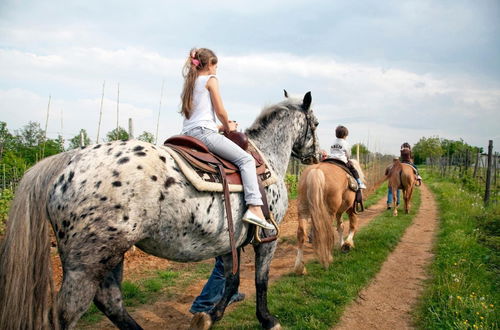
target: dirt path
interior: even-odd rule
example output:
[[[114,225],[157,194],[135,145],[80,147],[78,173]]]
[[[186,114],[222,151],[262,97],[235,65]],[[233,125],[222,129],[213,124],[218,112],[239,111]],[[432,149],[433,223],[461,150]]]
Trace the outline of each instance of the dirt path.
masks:
[[[188,311],[192,302],[200,292],[206,280],[195,282],[173,301],[169,300],[159,301],[153,304],[140,306],[129,311],[132,316],[144,329],[187,329],[192,316]],[[297,211],[296,200],[291,200],[289,209],[281,226],[281,238],[271,265],[270,282],[276,281],[279,277],[292,271],[294,265],[296,254],[295,240],[297,225]],[[255,295],[254,278],[254,253],[252,247],[247,247],[242,255],[242,260],[240,280],[240,292],[244,293],[249,297]],[[359,215],[359,227],[364,226],[385,210],[385,197]],[[99,323],[85,328],[90,329],[117,329],[106,319]],[[152,261],[157,258],[163,269],[168,268],[168,261],[150,256],[146,257],[155,268],[159,266]],[[307,243],[304,250],[304,257],[306,261],[314,257],[313,249]],[[125,274],[132,269],[127,267],[137,267],[135,262],[126,261],[125,268]],[[145,266],[141,260],[141,269]],[[231,305],[228,310],[232,309]]]
[[[357,300],[347,307],[339,324],[333,329],[413,329],[411,311],[423,289],[423,282],[427,277],[426,268],[431,262],[433,255],[431,251],[433,242],[437,228],[437,210],[435,200],[427,187],[422,184],[421,191],[422,201],[421,206],[412,224],[407,230],[396,248],[384,263],[380,271],[368,287],[362,290]]]

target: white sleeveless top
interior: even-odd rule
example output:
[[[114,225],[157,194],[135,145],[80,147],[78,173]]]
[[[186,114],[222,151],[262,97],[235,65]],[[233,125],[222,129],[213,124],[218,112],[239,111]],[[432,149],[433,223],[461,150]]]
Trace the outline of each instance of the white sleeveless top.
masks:
[[[192,129],[198,127],[202,127],[218,131],[218,127],[216,121],[216,117],[209,90],[205,87],[208,81],[211,77],[217,78],[215,75],[203,75],[197,77],[194,85],[192,103],[191,115],[189,119],[185,118],[184,117],[182,133],[183,134]]]

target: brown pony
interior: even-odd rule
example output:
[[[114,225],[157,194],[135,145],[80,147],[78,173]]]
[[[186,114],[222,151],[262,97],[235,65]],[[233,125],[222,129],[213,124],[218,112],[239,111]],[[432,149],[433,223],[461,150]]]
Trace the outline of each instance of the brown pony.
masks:
[[[393,215],[396,216],[398,215],[396,199],[397,199],[397,190],[402,188],[403,193],[405,213],[409,213],[410,205],[413,189],[415,185],[417,180],[414,169],[410,164],[402,163],[398,160],[394,162],[392,168],[389,169],[387,176],[389,188],[392,190],[393,198]]]
[[[327,268],[333,259],[332,252],[334,241],[332,218],[336,218],[341,250],[347,252],[354,247],[353,237],[357,230],[357,216],[354,208],[355,192],[349,188],[349,181],[346,173],[341,167],[323,161],[322,163],[309,166],[304,170],[299,180],[298,193],[298,228],[297,232],[298,246],[298,251],[294,269],[297,274],[306,274],[303,258],[303,247],[306,237],[306,222],[310,217],[312,226],[313,247],[318,258],[323,267]],[[341,217],[344,212],[348,214],[350,224],[348,238],[344,241],[342,221]],[[364,181],[364,175],[359,165],[355,160],[351,160],[358,172],[362,181]]]

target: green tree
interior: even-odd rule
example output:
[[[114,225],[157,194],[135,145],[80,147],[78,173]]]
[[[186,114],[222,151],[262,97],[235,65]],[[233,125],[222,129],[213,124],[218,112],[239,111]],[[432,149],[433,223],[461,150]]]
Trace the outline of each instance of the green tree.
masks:
[[[357,153],[357,147],[359,144],[359,151],[360,157],[365,155],[369,154],[369,150],[368,149],[365,145],[361,143],[356,143],[358,144],[354,144],[351,149],[351,157],[354,158],[356,157]]]
[[[11,148],[11,145],[13,141],[13,137],[11,133],[8,131],[6,122],[0,122],[0,162],[1,162],[3,155],[5,151]]]
[[[79,134],[75,136],[69,140],[69,149],[73,149],[81,147],[80,146],[80,137],[83,133],[83,140],[84,146],[90,145],[91,143],[91,141],[85,129],[81,129]]]
[[[146,131],[144,131],[138,138],[138,140],[145,141],[145,142],[154,143],[155,139],[154,135],[153,134]]]
[[[129,138],[129,135],[127,131],[123,128],[122,127],[118,127],[107,133],[106,138],[107,136],[107,141],[126,140],[130,139]]]
[[[35,164],[38,160],[42,158],[42,144],[44,141],[45,136],[44,132],[40,127],[39,123],[30,121],[29,123],[19,130],[15,130],[15,135],[12,142],[12,148],[16,154],[25,160],[27,164],[31,165]]]
[[[431,137],[427,138],[423,137],[417,142],[413,148],[413,152],[414,162],[417,164],[422,164],[428,159],[433,163],[440,157],[443,155],[443,151],[439,137]]]

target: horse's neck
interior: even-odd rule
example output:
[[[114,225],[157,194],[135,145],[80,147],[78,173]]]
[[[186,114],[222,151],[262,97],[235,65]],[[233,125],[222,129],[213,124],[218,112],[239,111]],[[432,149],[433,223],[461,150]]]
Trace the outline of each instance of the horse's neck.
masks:
[[[285,176],[292,150],[293,145],[297,137],[297,133],[300,126],[291,119],[289,123],[276,120],[266,128],[261,130],[250,137],[263,154],[276,174],[281,178]]]

